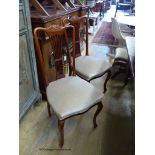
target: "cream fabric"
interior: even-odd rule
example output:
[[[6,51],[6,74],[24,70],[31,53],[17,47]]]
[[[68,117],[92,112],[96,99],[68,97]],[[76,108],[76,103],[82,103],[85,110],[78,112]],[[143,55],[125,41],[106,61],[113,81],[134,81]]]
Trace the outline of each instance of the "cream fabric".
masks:
[[[134,31],[134,30],[129,27],[128,25],[119,23],[120,28],[121,32],[126,33],[129,35],[135,32]]]
[[[116,53],[115,58],[121,58],[127,60],[128,60],[128,56],[127,49],[125,48],[116,48]]]
[[[128,36],[133,36],[129,33],[123,33],[123,31],[121,31],[122,25],[120,28],[120,25],[116,19],[117,18],[111,18],[112,24],[112,33],[115,38],[118,39],[119,45],[120,46],[125,46],[125,38]]]
[[[111,68],[111,64],[104,60],[93,56],[79,56],[81,57],[77,57],[75,60],[75,68],[77,72],[78,72],[86,78],[86,80],[89,80],[96,76],[101,75],[107,70],[110,68]]]
[[[88,82],[78,77],[72,76],[68,76],[70,77],[63,78],[56,81],[50,83],[47,88],[46,91],[48,100],[54,111],[56,113],[60,120],[64,119],[75,114],[77,114],[85,111],[98,102],[101,101],[104,94],[98,89]]]
[[[112,33],[116,40],[117,39],[118,39],[119,45],[125,45],[125,39],[122,35],[118,21],[117,22],[116,18],[111,18],[112,24]]]

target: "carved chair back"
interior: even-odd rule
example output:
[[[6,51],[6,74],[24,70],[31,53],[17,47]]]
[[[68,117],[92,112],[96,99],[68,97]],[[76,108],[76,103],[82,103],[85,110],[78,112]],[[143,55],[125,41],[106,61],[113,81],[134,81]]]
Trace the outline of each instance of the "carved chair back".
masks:
[[[34,37],[36,49],[36,56],[38,61],[39,71],[42,77],[44,87],[46,88],[51,81],[48,78],[48,70],[45,68],[54,68],[53,73],[55,73],[56,77],[54,78],[57,79],[64,77],[63,66],[64,68],[64,62],[67,61],[68,61],[69,67],[70,68],[72,64],[72,72],[74,76],[75,74],[75,31],[73,26],[69,26],[61,27],[63,26],[52,25],[51,27],[47,28],[43,28],[41,27],[35,28],[34,33]],[[47,53],[43,53],[41,47],[41,43],[47,41],[50,43],[52,51],[51,51]],[[68,29],[72,29],[72,53],[72,57],[69,51],[69,47],[67,31]]]
[[[88,55],[88,18],[85,16],[80,17],[76,16],[73,16],[69,19],[64,19],[64,25],[71,25],[75,27],[75,49],[76,57],[81,55],[81,46],[82,42],[84,42],[85,40],[86,46],[86,55]],[[84,36],[85,33],[85,38]]]

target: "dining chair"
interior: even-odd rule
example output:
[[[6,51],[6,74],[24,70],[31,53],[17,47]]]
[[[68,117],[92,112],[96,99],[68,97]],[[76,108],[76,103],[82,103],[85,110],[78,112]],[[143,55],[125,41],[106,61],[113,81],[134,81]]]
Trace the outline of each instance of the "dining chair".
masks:
[[[106,61],[103,59],[95,57],[96,56],[89,55],[88,48],[89,48],[88,43],[88,18],[84,16],[80,17],[74,16],[69,19],[64,19],[64,25],[68,24],[74,26],[75,28],[76,38],[75,36],[76,45],[75,52],[78,53],[76,58],[75,59],[75,70],[77,75],[83,79],[89,82],[95,79],[107,74],[107,76],[104,82],[104,93],[105,93],[107,89],[106,85],[111,76],[111,69],[112,65],[107,61]],[[80,39],[81,41],[80,34],[81,24],[82,22],[85,26],[85,51],[86,51],[84,55],[81,54]]]
[[[117,72],[113,73],[112,78],[116,77],[117,75],[121,73],[125,73],[126,75],[124,81],[124,87],[127,84],[130,71],[129,65],[129,61],[127,49],[126,44],[125,37],[133,35],[130,33],[122,33],[120,27],[120,26],[117,20],[115,19],[117,18],[111,18],[112,22],[112,33],[116,40],[117,38],[118,42],[118,47],[116,47],[115,52],[114,60],[113,65],[113,69],[116,65],[117,67],[118,65],[119,69]]]
[[[97,109],[94,115],[93,120],[94,128],[97,128],[96,118],[102,109],[103,105],[102,104],[102,99],[104,95],[102,92],[90,83],[82,79],[76,75],[75,68],[75,30],[73,26],[66,26],[64,27],[60,26],[56,26],[52,26],[47,28],[38,27],[34,29],[34,36],[36,51],[36,55],[38,63],[38,69],[42,76],[44,86],[46,90],[47,102],[47,107],[49,116],[51,116],[51,107],[58,118],[58,126],[60,133],[60,144],[61,149],[64,143],[64,125],[66,120],[71,117],[83,114],[96,105],[97,105]],[[68,76],[64,76],[63,68],[64,60],[64,54],[70,66],[72,65],[72,75]],[[47,79],[48,73],[44,66],[54,67],[56,75],[56,80],[51,82]],[[41,43],[46,41],[50,42],[52,49],[48,54],[43,52],[41,48]],[[69,46],[67,31],[68,29],[72,29],[72,40],[71,38],[73,48],[72,55],[70,54],[68,44]],[[50,61],[44,61],[48,59]]]

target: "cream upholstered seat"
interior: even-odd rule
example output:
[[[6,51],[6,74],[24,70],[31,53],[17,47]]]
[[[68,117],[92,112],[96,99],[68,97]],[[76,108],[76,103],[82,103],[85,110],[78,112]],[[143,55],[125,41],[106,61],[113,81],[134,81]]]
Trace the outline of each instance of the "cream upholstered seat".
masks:
[[[87,110],[92,106],[102,100],[103,96],[103,93],[99,90],[93,86],[93,85],[78,77],[73,76],[69,76],[69,77],[64,78],[50,83],[47,87],[46,91],[47,93],[47,99],[48,97],[49,104],[51,104],[54,111],[57,115],[59,118],[59,120],[61,120],[73,115],[81,113]]]
[[[108,75],[107,76],[104,82],[104,91],[105,93],[107,89],[106,87],[107,81],[110,79],[111,75],[111,69],[112,65],[108,62],[105,60],[101,58],[98,58],[94,56],[90,56],[88,52],[88,18],[84,16],[83,17],[79,17],[75,16],[69,19],[66,18],[64,21],[64,23],[68,22],[69,24],[74,26],[75,27],[76,35],[76,48],[75,50],[77,54],[77,56],[75,59],[75,68],[76,74],[82,78],[83,79],[89,82],[94,79],[97,78],[98,78],[104,75]],[[80,29],[82,26],[85,27],[86,49],[86,55],[81,55],[81,49],[80,44],[81,40],[80,35]]]
[[[47,101],[47,105],[49,116],[51,116],[51,107],[58,118],[58,126],[60,133],[60,147],[62,147],[64,143],[64,126],[65,120],[69,118],[87,112],[91,108],[97,105],[97,109],[94,115],[93,120],[94,128],[97,128],[96,118],[99,113],[102,109],[103,106],[102,103],[103,92],[98,89],[90,83],[82,79],[76,75],[75,68],[75,30],[73,26],[64,26],[66,27],[52,25],[51,27],[47,28],[35,28],[34,32],[34,36],[36,48],[36,55],[38,62],[39,71],[41,76],[42,82],[46,91]],[[51,48],[51,51],[43,52],[40,47],[45,40],[46,37],[46,42],[48,42]],[[67,60],[68,62],[69,68],[73,69],[72,70],[72,75],[65,77],[64,75],[66,66],[64,62]],[[72,46],[73,50],[71,55],[70,53],[69,46],[69,38],[67,32],[71,30],[73,31],[69,35],[71,38]],[[51,81],[51,80],[48,76],[52,74],[56,78],[55,81]],[[39,36],[42,35],[42,38]],[[48,73],[51,71],[51,74]]]
[[[128,25],[119,23],[120,29],[123,35],[124,36],[129,35],[133,35],[135,32],[135,30],[130,28]]]
[[[128,56],[127,49],[125,48],[116,48],[115,60],[116,59],[120,58],[121,59],[128,60]]]
[[[103,61],[103,59],[100,59],[93,56],[80,56],[75,59],[76,72],[77,70],[78,74],[82,74],[87,81],[91,81],[89,80],[96,78],[97,75],[97,77],[101,75],[102,75],[111,68],[111,64],[106,61]]]

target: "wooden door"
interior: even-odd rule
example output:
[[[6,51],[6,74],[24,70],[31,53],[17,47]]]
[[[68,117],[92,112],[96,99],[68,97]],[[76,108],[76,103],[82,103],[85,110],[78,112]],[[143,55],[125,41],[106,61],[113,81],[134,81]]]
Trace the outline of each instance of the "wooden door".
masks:
[[[39,89],[37,73],[36,65],[36,61],[35,57],[33,40],[32,35],[31,25],[30,18],[30,14],[28,0],[20,0],[19,3],[19,116],[20,120],[34,103],[36,103],[39,98],[41,97]]]

